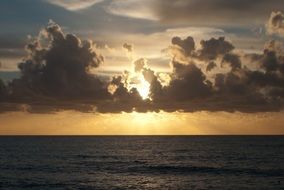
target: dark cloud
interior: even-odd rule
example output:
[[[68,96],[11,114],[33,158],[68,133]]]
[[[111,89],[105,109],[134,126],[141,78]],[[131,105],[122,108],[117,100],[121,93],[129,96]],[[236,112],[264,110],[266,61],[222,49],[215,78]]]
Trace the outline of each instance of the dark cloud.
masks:
[[[251,58],[251,62],[257,62],[260,69],[258,70],[249,70],[246,66],[241,63],[239,56],[233,54],[234,58],[231,60],[231,64],[232,70],[227,73],[220,73],[216,75],[215,80],[215,87],[219,95],[228,97],[231,95],[241,98],[245,101],[249,102],[252,99],[262,100],[260,102],[267,105],[268,104],[278,102],[278,106],[282,107],[281,106],[283,102],[284,76],[281,70],[284,62],[283,58],[283,54],[279,55],[273,50],[265,49],[262,54],[244,55]],[[228,56],[226,54],[224,57]]]
[[[200,53],[200,57],[206,59],[212,60],[216,59],[218,55],[223,55],[230,52],[234,49],[234,47],[230,42],[226,41],[224,37],[217,38],[219,39],[212,38],[209,40],[203,40],[200,42],[202,49],[201,47]]]
[[[148,69],[144,69],[143,73],[144,77],[150,84],[150,96],[154,102],[158,102],[160,103],[165,101],[170,102],[177,102],[197,99],[206,97],[211,94],[211,83],[206,80],[206,76],[202,73],[201,69],[197,67],[194,63],[184,64],[178,62],[174,60],[172,62],[173,71],[169,85],[163,87],[155,74],[152,70]]]
[[[228,53],[231,53],[235,48],[232,43],[228,41],[223,37],[216,38],[212,38],[208,40],[201,40],[200,43],[201,48],[200,49],[196,49],[195,47],[195,43],[193,38],[189,36],[185,39],[180,39],[182,38],[176,37],[172,38],[172,46],[170,46],[165,50],[169,50],[169,52],[173,55],[174,59],[181,60],[182,62],[186,61],[186,59],[190,58],[194,58],[202,60],[213,61],[218,57],[223,55],[228,54],[224,61],[228,62],[227,59],[236,59],[236,57]]]
[[[127,83],[125,80],[128,77],[126,72],[126,76],[118,75],[120,76],[114,76],[109,84],[109,86],[112,92],[112,95],[113,99],[111,100],[105,101],[101,101],[96,104],[97,110],[98,112],[105,113],[118,113],[123,111],[126,112],[131,112],[135,110],[136,108],[140,108],[140,111],[146,112],[149,109],[145,106],[146,102],[143,101],[142,98],[136,88],[133,88],[129,89],[126,87]],[[142,109],[143,106],[146,107]]]
[[[179,37],[176,37],[172,38],[172,43],[173,45],[177,45],[183,49],[184,50],[184,54],[188,56],[188,55],[192,55],[191,54],[195,49],[195,43],[193,38],[189,36],[188,38],[187,36],[187,38],[183,40]]]
[[[267,44],[262,54],[241,54],[233,53],[234,46],[223,38],[215,39],[213,38],[207,41],[201,41],[202,47],[191,52],[191,55],[184,55],[188,61],[184,63],[173,61],[172,65],[173,71],[169,85],[162,88],[162,92],[159,99],[165,102],[172,102],[176,110],[185,110],[189,111],[203,109],[212,111],[216,110],[254,112],[257,110],[262,111],[268,111],[281,109],[283,102],[284,77],[283,73],[284,61],[283,52],[276,42],[271,42]],[[218,74],[218,69],[215,69],[214,81],[210,82],[202,71],[192,60],[197,60],[206,64],[206,71],[210,71],[215,67],[227,65],[232,69]],[[257,70],[249,70],[247,65],[241,62],[244,58],[256,63],[259,69]],[[167,110],[171,110],[169,106],[159,102],[159,106]],[[200,103],[199,101],[203,101],[206,105]],[[173,55],[174,60],[176,58],[176,55]],[[191,102],[199,102],[199,104]],[[184,102],[184,104],[177,103]]]
[[[89,72],[91,68],[97,68],[103,61],[103,57],[96,53],[93,49],[91,41],[83,41],[71,34],[64,34],[58,24],[52,22],[44,29],[48,43],[45,47],[40,38],[38,38],[29,43],[26,48],[28,56],[18,65],[22,75],[20,79],[15,80],[11,83],[12,97],[19,98],[30,95],[35,96],[46,96],[57,97],[65,99],[71,98],[78,99],[84,98],[103,99],[108,98],[109,95],[102,81],[94,75]]]
[[[7,88],[3,81],[0,79],[0,101],[4,99],[5,95],[6,97]]]
[[[254,85],[255,87],[262,88],[264,92],[265,93],[266,93],[275,88],[283,88],[284,86],[284,78],[283,74],[280,74],[276,72],[269,72],[253,71],[249,71],[248,74],[249,83]],[[283,98],[282,96],[281,98]]]
[[[115,99],[115,101],[129,102],[142,101],[141,97],[138,92],[136,88],[133,88],[129,90],[125,87],[125,83],[123,80],[122,76],[116,76],[115,78],[114,76],[110,84],[114,85],[115,89],[114,93],[113,91],[113,96]]]
[[[281,43],[274,41],[270,41],[272,42],[267,43],[262,54],[250,54],[246,55],[246,59],[247,57],[251,62],[255,62],[259,64],[259,67],[263,69],[267,72],[270,72],[279,71],[283,73],[284,53],[282,47],[283,47]]]
[[[126,43],[124,43],[123,46],[123,48],[127,50],[128,52],[132,52],[133,50],[133,45]]]
[[[277,69],[279,66],[278,60],[276,56],[276,52],[268,50],[265,50],[264,55],[261,61],[262,61],[262,66],[265,70],[269,71],[273,71],[277,70]]]
[[[239,56],[235,54],[230,53],[226,53],[228,54],[225,54],[222,60],[221,64],[223,65],[228,64],[231,68],[233,70],[242,68],[241,67],[241,61]]]
[[[216,64],[214,61],[210,61],[207,66],[206,69],[207,72],[211,71],[213,69],[218,66]]]
[[[175,61],[173,61],[172,66],[173,64],[174,71],[169,85],[165,89],[166,93],[170,98],[171,99],[179,101],[189,100],[199,98],[203,98],[210,95],[210,89],[211,91],[210,85],[206,80],[206,76],[202,73],[201,69],[197,67],[194,63],[190,63],[186,65]]]
[[[220,73],[216,74],[215,81],[215,86],[213,87],[217,88],[217,93],[218,93],[224,96],[237,95],[242,95],[246,93],[249,87],[248,86],[246,82],[247,81],[246,77],[243,77],[240,72],[242,71],[231,71],[231,72],[224,74]]]

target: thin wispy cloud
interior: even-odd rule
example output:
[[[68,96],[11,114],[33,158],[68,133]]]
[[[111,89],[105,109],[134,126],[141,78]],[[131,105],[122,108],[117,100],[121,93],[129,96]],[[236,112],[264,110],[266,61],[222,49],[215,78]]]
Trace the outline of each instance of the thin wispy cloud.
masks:
[[[122,16],[158,21],[162,23],[173,24],[186,24],[220,26],[248,25],[255,24],[255,25],[262,24],[264,20],[276,8],[283,11],[284,6],[282,0],[269,0],[271,1],[263,0],[256,1],[238,0],[229,0],[231,1],[223,0],[179,0],[175,1],[169,0],[148,0],[144,1],[134,0],[118,0],[112,2],[107,9],[111,13]]]
[[[113,14],[121,16],[130,17],[140,19],[144,19],[149,20],[158,21],[159,19],[155,12],[153,10],[151,5],[156,1],[148,0],[141,1],[137,0],[116,0],[118,1],[113,1],[106,7],[106,11]]]
[[[103,1],[105,0],[45,0],[50,3],[64,8],[68,10],[75,11],[85,9]]]

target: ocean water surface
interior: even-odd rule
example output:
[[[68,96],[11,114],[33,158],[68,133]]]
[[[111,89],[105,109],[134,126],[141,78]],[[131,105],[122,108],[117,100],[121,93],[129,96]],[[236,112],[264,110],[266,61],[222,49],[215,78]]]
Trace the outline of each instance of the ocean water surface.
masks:
[[[118,189],[266,189],[284,189],[284,136],[118,136],[100,137],[96,136],[74,137],[13,137],[0,137],[0,189]]]

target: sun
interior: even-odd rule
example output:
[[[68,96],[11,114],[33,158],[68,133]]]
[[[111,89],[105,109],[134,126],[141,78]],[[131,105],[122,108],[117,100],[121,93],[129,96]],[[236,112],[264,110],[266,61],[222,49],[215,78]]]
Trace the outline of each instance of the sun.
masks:
[[[140,81],[139,85],[138,83],[136,87],[139,93],[142,98],[142,99],[146,100],[145,99],[149,98],[150,86],[150,84],[145,80],[143,76],[139,76],[139,81]]]
[[[124,84],[125,86],[128,90],[129,91],[132,89],[136,89],[143,100],[150,99],[149,95],[150,93],[150,83],[145,80],[143,75],[142,73],[132,72],[128,72],[125,78]],[[114,87],[111,85],[109,86],[108,87],[108,91],[112,93],[116,90],[116,87]]]

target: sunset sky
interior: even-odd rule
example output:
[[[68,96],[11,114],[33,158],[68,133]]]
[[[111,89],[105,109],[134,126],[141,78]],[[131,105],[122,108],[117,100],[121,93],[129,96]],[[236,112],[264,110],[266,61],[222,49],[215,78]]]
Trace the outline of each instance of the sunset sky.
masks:
[[[284,4],[283,0],[134,0],[0,0],[0,135],[206,135],[255,134],[284,134]]]

